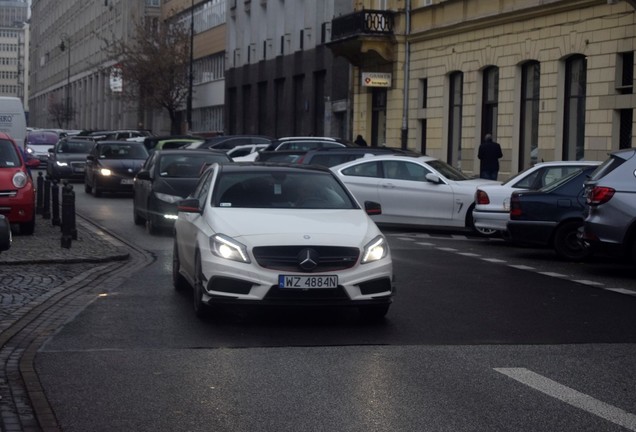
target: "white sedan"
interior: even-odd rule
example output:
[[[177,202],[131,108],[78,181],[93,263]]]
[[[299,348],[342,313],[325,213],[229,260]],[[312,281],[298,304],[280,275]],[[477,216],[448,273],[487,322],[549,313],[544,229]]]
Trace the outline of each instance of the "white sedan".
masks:
[[[506,233],[506,226],[509,219],[511,193],[517,190],[537,190],[566,176],[583,167],[601,164],[597,161],[552,161],[539,163],[517,174],[501,185],[485,185],[478,188],[475,194],[475,208],[473,215],[475,227],[483,231],[490,230],[497,232]]]
[[[227,304],[249,304],[303,306],[356,306],[364,318],[378,319],[386,316],[394,291],[391,255],[387,241],[367,213],[382,211],[378,203],[365,203],[365,209],[361,208],[350,193],[327,168],[303,166],[234,163],[212,165],[201,177],[193,193],[179,204],[179,212],[175,227],[172,278],[176,290],[192,285],[195,313],[200,317],[206,315],[212,306]]]
[[[371,201],[381,203],[383,213],[372,217],[376,223],[425,226],[451,228],[472,228],[472,212],[475,190],[480,185],[501,183],[491,180],[471,178],[443,161],[429,156],[383,155],[351,161],[331,168],[360,202]]]

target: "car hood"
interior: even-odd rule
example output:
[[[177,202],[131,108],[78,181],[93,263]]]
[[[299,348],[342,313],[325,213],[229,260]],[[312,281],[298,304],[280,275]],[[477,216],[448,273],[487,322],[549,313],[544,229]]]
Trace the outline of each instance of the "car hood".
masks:
[[[154,192],[166,194],[186,198],[195,188],[199,178],[157,178],[153,184],[152,188]]]
[[[98,164],[102,167],[107,168],[118,171],[129,169],[136,171],[140,170],[145,160],[141,159],[99,159]]]
[[[77,162],[79,161],[84,162],[86,159],[87,154],[79,153],[55,153],[53,157],[55,160],[67,162]]]
[[[251,246],[282,244],[296,245],[300,244],[323,245],[333,245],[357,247],[362,247],[369,241],[380,233],[379,229],[363,210],[359,209],[353,210],[261,209],[242,209],[220,208],[213,212],[214,231],[233,237]]]

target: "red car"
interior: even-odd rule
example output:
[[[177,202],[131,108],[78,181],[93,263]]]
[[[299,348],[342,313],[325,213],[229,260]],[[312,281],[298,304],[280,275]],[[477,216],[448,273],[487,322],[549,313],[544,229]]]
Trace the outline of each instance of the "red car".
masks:
[[[35,187],[28,169],[39,167],[39,159],[30,159],[26,161],[13,139],[5,133],[0,132],[0,214],[4,215],[12,225],[18,224],[21,234],[31,235],[34,231],[35,225]]]

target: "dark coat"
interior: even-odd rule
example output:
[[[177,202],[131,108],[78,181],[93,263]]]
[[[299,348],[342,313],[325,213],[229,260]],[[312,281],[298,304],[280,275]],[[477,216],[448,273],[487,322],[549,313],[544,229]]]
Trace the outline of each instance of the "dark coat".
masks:
[[[495,170],[499,171],[499,159],[503,156],[501,146],[497,143],[489,139],[487,139],[480,145],[478,153],[478,157],[481,162],[481,170]]]

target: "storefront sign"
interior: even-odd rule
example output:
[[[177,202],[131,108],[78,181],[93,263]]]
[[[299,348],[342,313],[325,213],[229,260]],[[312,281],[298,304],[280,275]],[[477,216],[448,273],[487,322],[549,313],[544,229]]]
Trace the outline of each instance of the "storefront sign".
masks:
[[[115,66],[111,68],[110,79],[110,88],[112,92],[118,93],[123,91],[123,86],[122,71],[119,66]]]
[[[362,86],[369,87],[391,87],[392,75],[391,73],[367,72],[369,73],[362,73]]]

